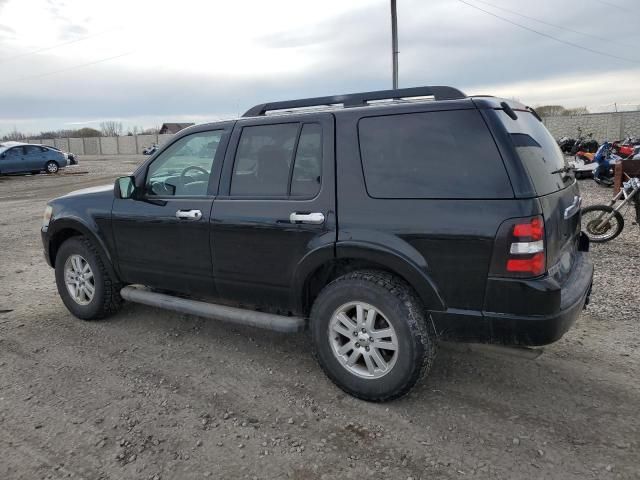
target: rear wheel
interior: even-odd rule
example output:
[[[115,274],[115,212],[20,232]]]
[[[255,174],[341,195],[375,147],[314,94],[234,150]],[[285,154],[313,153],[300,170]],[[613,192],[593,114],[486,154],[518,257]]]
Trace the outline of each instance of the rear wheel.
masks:
[[[430,370],[436,351],[433,335],[427,324],[422,306],[410,287],[394,276],[383,272],[371,271],[359,271],[340,277],[324,288],[314,303],[311,314],[311,330],[315,356],[328,377],[341,388],[350,394],[367,401],[385,401],[400,397],[408,392],[422,376]]]
[[[122,301],[118,291],[120,286],[109,273],[92,243],[86,237],[72,237],[64,242],[57,253],[55,263],[55,273],[58,292],[68,310],[76,317],[86,320],[97,320],[116,312],[120,308]]]
[[[602,243],[612,240],[620,234],[624,226],[624,219],[620,213],[611,207],[604,205],[593,205],[582,209],[582,222],[586,234],[591,242]],[[603,223],[603,220],[613,213],[612,217]]]
[[[50,174],[54,174],[58,172],[59,168],[58,164],[54,161],[50,161],[46,163],[45,168],[46,172]]]

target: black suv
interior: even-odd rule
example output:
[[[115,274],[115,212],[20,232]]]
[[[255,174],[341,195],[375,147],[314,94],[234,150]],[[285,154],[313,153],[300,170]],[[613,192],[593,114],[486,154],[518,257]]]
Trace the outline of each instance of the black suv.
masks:
[[[280,331],[297,331],[309,326],[316,357],[328,376],[345,391],[366,400],[381,401],[404,395],[431,366],[439,339],[539,346],[558,340],[578,317],[589,296],[593,273],[586,237],[580,231],[580,198],[577,183],[565,166],[563,155],[535,112],[517,102],[489,97],[468,97],[452,87],[423,87],[261,104],[252,108],[240,119],[196,126],[181,131],[131,176],[119,178],[114,185],[69,194],[48,203],[42,233],[47,262],[55,268],[58,291],[68,309],[80,319],[100,319],[116,311],[123,299]]]

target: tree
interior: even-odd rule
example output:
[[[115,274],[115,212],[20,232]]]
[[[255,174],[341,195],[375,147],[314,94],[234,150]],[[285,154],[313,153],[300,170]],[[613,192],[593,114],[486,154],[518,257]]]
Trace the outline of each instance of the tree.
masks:
[[[2,140],[7,141],[22,141],[27,139],[28,135],[18,131],[16,127],[14,126],[12,131],[2,137]]]
[[[75,134],[76,137],[97,137],[101,136],[101,132],[98,130],[93,128],[85,127],[76,131]]]
[[[123,126],[121,122],[113,121],[105,121],[100,124],[101,131],[104,136],[118,136],[122,135],[123,130]]]

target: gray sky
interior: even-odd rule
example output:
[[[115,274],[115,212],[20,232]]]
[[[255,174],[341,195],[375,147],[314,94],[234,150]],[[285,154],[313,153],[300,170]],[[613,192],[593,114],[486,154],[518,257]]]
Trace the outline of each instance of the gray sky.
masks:
[[[120,120],[126,125],[152,126],[167,121],[204,121],[238,115],[255,103],[273,100],[389,88],[391,80],[389,0],[345,0],[197,1],[164,2],[155,0],[0,0],[0,135],[16,127],[24,132],[98,125],[103,120]],[[636,109],[640,102],[640,4],[635,0],[398,0],[401,87],[435,84],[454,85],[469,94],[488,94],[517,98],[530,105],[557,103],[567,106],[587,106],[594,111],[612,110],[614,101],[623,109]]]

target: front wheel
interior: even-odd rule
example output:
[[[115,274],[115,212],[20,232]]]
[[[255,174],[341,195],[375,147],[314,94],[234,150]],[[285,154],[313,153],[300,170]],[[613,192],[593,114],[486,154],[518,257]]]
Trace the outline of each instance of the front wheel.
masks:
[[[324,288],[314,303],[311,314],[311,331],[315,356],[328,377],[342,389],[348,393],[363,400],[381,402],[397,398],[407,393],[421,377],[430,370],[436,350],[433,334],[427,323],[421,303],[409,286],[399,279],[387,273],[375,271],[359,271],[342,276]]]
[[[122,302],[119,292],[120,286],[116,280],[110,275],[94,245],[86,237],[72,237],[64,242],[57,253],[55,263],[55,273],[57,288],[60,296],[68,310],[76,317],[86,320],[95,320],[103,318],[117,311]]]
[[[59,168],[58,164],[54,161],[50,161],[46,163],[45,168],[46,172],[50,174],[54,174],[58,172]]]
[[[586,234],[590,241],[598,243],[603,243],[612,240],[620,234],[624,226],[624,220],[621,214],[611,207],[604,205],[596,205],[585,207],[582,211],[582,222]]]

